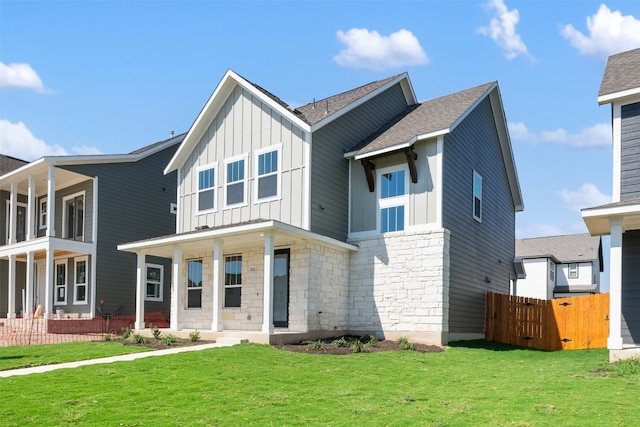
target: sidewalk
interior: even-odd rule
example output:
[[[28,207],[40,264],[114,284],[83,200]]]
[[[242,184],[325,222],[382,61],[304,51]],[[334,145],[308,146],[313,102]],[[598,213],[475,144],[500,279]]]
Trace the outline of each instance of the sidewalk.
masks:
[[[191,351],[198,351],[212,348],[216,348],[229,346],[237,344],[230,342],[215,343],[172,348],[168,349],[128,354],[88,360],[47,365],[25,368],[10,370],[0,371],[0,378],[4,378],[13,376],[47,372],[59,369],[64,369],[96,364],[102,364],[123,361],[129,361],[146,357],[161,356],[165,355]]]

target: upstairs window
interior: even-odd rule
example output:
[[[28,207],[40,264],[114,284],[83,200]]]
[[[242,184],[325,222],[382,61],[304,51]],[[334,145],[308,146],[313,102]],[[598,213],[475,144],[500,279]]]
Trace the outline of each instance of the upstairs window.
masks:
[[[65,238],[76,240],[84,240],[84,205],[85,193],[83,192],[63,198],[63,234]]]
[[[198,196],[198,212],[205,212],[215,210],[216,207],[215,202],[215,165],[208,165],[198,169],[198,188],[197,192]]]
[[[41,199],[40,198],[38,215],[39,221],[39,229],[46,229],[47,223],[47,198],[45,197]]]
[[[279,164],[280,148],[274,149],[270,146],[268,149],[256,152],[257,164],[257,187],[256,192],[258,201],[264,201],[280,197],[280,171]]]
[[[235,255],[237,256],[231,256],[225,257],[225,296],[224,307],[228,308],[231,307],[240,307],[241,305],[242,266],[242,256]]]
[[[483,195],[482,190],[482,178],[475,170],[473,173],[473,217],[476,221],[481,222],[482,220],[482,199]]]
[[[579,277],[578,270],[578,264],[576,263],[570,263],[568,267],[568,277],[571,279],[576,279]]]
[[[225,160],[225,205],[227,207],[246,203],[245,202],[246,188],[246,179],[245,168],[246,156],[240,159],[237,158]]]
[[[378,175],[379,187],[379,216],[380,232],[384,233],[404,230],[408,211],[408,183],[407,179],[408,175],[405,168],[387,168],[379,171]]]

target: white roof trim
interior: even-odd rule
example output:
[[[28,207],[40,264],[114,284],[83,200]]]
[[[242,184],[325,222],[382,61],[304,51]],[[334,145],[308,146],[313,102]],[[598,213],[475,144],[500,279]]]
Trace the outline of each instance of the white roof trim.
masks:
[[[622,98],[634,96],[640,94],[640,87],[634,88],[609,94],[603,95],[598,97],[598,104],[601,105],[613,102]]]
[[[376,156],[384,154],[412,146],[416,141],[416,136],[409,141],[389,147],[359,155],[354,155],[354,160],[358,160],[362,159]]]

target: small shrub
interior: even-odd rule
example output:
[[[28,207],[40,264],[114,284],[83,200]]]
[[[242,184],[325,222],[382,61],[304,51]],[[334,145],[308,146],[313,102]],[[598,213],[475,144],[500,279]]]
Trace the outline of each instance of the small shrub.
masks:
[[[191,342],[196,342],[200,340],[200,335],[199,331],[196,330],[189,333],[189,337]]]
[[[106,333],[104,336],[104,341],[111,341],[112,339],[111,333]]]
[[[178,341],[177,337],[171,334],[168,334],[162,338],[162,343],[168,346],[170,346],[178,342]]]
[[[359,339],[355,339],[350,345],[350,349],[351,349],[353,353],[358,353],[365,352],[365,344],[361,341]]]
[[[122,338],[127,339],[132,335],[133,331],[133,329],[129,326],[125,327],[124,327],[121,329],[122,333]]]
[[[415,351],[415,344],[411,343],[406,337],[401,337],[398,341],[399,344],[403,351],[404,350]]]
[[[376,346],[378,342],[377,338],[373,335],[365,335],[361,340],[372,347],[374,347]]]
[[[143,344],[147,342],[147,338],[144,336],[136,333],[132,335],[132,338],[134,342],[139,344]]]
[[[157,328],[158,327],[150,323],[150,328],[152,332],[154,339],[159,340],[161,337],[161,331]]]
[[[323,344],[322,340],[318,339],[317,341],[313,341],[307,344],[307,348],[310,350],[324,350],[324,342]]]
[[[332,345],[333,345],[336,347],[347,347],[350,345],[344,336],[342,337],[341,337],[332,341]]]

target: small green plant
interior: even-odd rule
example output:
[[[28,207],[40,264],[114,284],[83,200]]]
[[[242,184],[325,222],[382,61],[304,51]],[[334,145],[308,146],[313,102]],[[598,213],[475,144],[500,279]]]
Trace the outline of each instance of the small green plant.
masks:
[[[355,340],[351,342],[350,346],[349,346],[353,353],[358,353],[365,352],[365,344],[359,339],[355,339]]]
[[[122,333],[122,338],[127,339],[132,335],[133,331],[133,330],[130,326],[126,326],[121,329]]]
[[[104,336],[104,341],[111,341],[112,339],[111,333],[106,333]]]
[[[147,338],[144,336],[136,333],[132,335],[132,338],[134,342],[139,344],[143,344],[147,342]]]
[[[150,324],[150,328],[152,332],[154,339],[159,340],[160,340],[162,332],[157,328],[157,326],[153,324]]]
[[[307,345],[308,349],[313,350],[324,350],[324,343],[321,341],[323,340],[318,339],[317,341],[313,341],[308,344]]]
[[[640,358],[632,358],[619,361],[611,364],[607,366],[606,370],[615,376],[619,377],[623,377],[636,376],[640,375]]]
[[[162,343],[168,346],[170,346],[178,342],[178,338],[175,336],[171,334],[166,334],[162,339]]]
[[[189,333],[189,337],[191,342],[196,342],[200,340],[200,334],[198,330],[196,330]]]
[[[375,347],[378,343],[378,342],[377,338],[373,335],[366,335],[362,337],[362,341],[367,344],[371,346],[371,347]]]
[[[399,338],[398,342],[402,350],[415,351],[415,344],[410,342],[406,337],[403,337]]]
[[[333,345],[336,347],[347,347],[350,345],[344,336],[342,337],[341,337],[332,341],[332,345]]]

